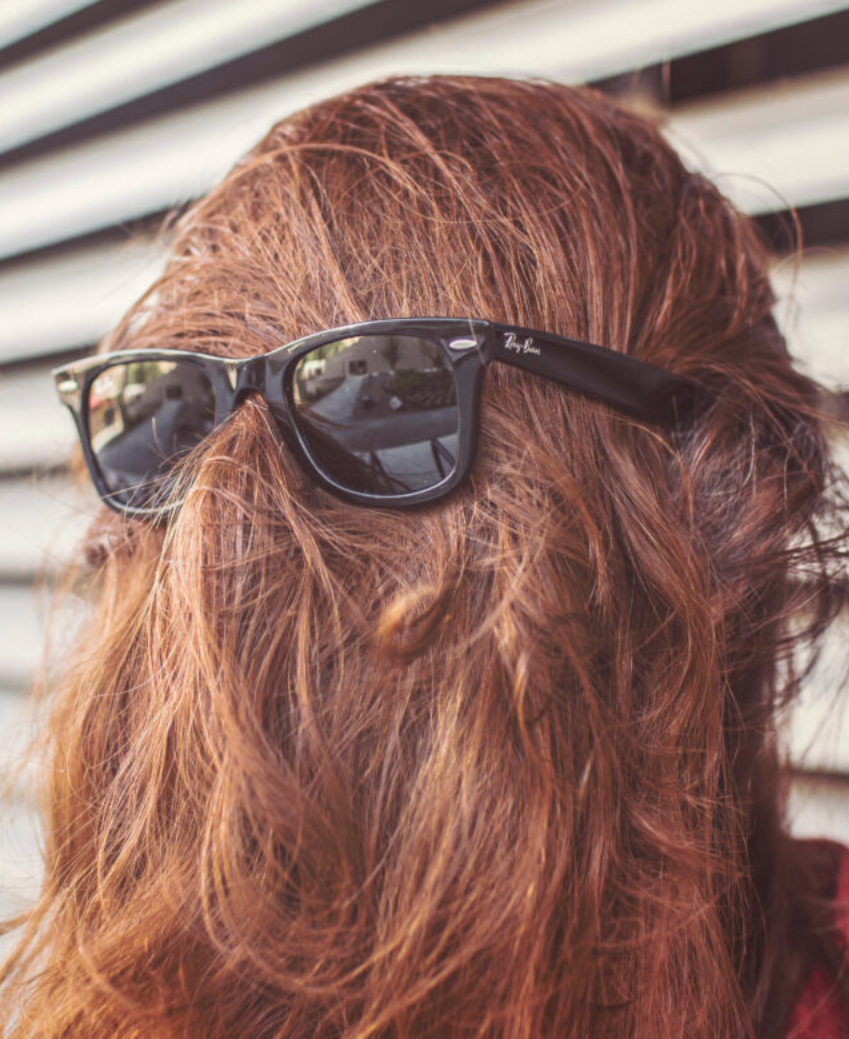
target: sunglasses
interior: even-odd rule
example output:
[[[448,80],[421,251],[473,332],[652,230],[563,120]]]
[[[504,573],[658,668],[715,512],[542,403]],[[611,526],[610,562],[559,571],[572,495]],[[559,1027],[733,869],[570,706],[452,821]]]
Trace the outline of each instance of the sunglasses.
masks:
[[[323,487],[347,501],[374,507],[407,507],[448,495],[470,472],[476,452],[483,367],[496,360],[551,379],[650,422],[674,423],[693,400],[695,383],[642,361],[586,342],[478,319],[404,318],[352,324],[297,339],[262,356],[233,359],[179,350],[130,350],[98,355],[56,368],[53,373],[59,397],[73,414],[88,470],[102,500],[114,510],[135,516],[160,516],[177,507],[178,463],[234,412],[247,395],[258,392],[267,403],[281,435],[307,473]]]

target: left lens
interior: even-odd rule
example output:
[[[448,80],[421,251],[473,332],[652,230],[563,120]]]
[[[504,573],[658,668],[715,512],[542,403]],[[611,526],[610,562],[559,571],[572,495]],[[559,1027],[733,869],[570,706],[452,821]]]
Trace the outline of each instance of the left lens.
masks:
[[[456,466],[459,424],[455,375],[440,344],[410,335],[369,335],[348,338],[319,346],[303,355],[296,364],[292,383],[295,419],[317,465],[343,488],[377,494],[395,495],[432,488],[450,476]]]
[[[111,497],[121,505],[136,508],[151,508],[163,503],[170,489],[169,479],[176,461],[187,453],[215,426],[215,393],[208,378],[198,366],[190,363],[152,360],[114,364],[99,373],[89,388],[86,411],[90,444],[98,467]]]

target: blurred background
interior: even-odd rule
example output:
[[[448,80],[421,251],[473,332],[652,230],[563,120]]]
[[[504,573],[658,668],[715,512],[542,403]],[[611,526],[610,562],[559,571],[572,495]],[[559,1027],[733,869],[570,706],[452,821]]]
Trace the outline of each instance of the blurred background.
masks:
[[[75,440],[71,418],[56,401],[49,369],[66,358],[88,352],[157,274],[165,242],[155,236],[165,214],[204,192],[279,118],[310,102],[378,76],[397,73],[531,74],[600,86],[633,106],[666,113],[668,136],[690,165],[712,176],[726,195],[755,219],[773,255],[779,319],[800,366],[833,387],[849,388],[849,0],[508,0],[163,0],[1,0],[0,22],[0,775],[6,774],[29,729],[26,693],[42,655],[48,591],[97,506],[89,488],[74,489],[66,466]],[[794,765],[790,810],[795,833],[849,839],[849,687],[838,688],[849,659],[849,624],[841,623],[784,734]],[[0,823],[0,913],[18,906],[36,890],[39,876],[36,833],[24,772]],[[800,231],[805,246],[800,264],[795,251]]]

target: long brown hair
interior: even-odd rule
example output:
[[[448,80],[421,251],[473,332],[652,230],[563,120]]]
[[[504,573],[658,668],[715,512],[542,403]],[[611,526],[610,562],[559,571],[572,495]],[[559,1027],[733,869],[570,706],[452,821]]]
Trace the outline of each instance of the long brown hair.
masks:
[[[817,640],[836,611],[842,484],[831,471],[821,390],[795,370],[773,319],[766,253],[753,227],[700,175],[687,171],[655,126],[595,92],[536,81],[436,77],[382,81],[321,103],[279,123],[215,190],[179,218],[166,273],[106,341],[105,348],[171,346],[241,357],[343,322],[402,315],[479,316],[591,340],[699,380],[706,399],[688,426],[670,434],[518,370],[492,365],[484,383],[480,447],[472,480],[449,499],[408,512],[345,505],[303,476],[260,401],[251,400],[203,446],[186,503],[165,528],[103,515],[85,546],[97,589],[92,621],[50,702],[45,884],[3,983],[12,1035],[69,1037],[676,1036],[780,1036],[807,971],[835,956],[822,932],[815,870],[784,832],[775,718],[798,686],[794,650]]]

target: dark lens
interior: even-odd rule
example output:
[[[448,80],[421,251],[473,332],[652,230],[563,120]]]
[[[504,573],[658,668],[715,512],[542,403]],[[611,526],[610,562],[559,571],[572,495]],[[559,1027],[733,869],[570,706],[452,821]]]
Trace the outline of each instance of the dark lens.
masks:
[[[167,361],[134,361],[108,367],[93,380],[88,395],[87,419],[90,441],[99,469],[112,496],[120,504],[138,508],[151,508],[162,502],[170,489],[169,478],[175,461],[192,449],[215,425],[215,405],[213,388],[205,374],[196,365]]]
[[[296,364],[292,385],[297,423],[318,465],[337,483],[346,488],[377,494],[399,494],[431,488],[446,479],[456,466],[459,424],[454,373],[440,345],[418,337],[402,335],[369,335],[345,339],[320,346],[302,356]]]

